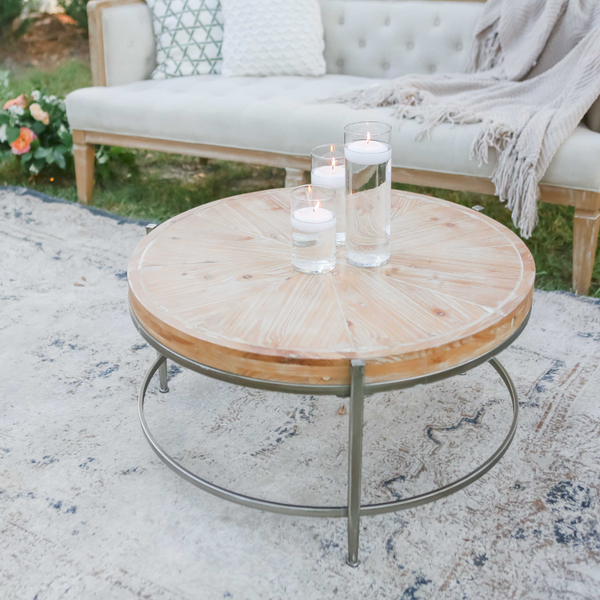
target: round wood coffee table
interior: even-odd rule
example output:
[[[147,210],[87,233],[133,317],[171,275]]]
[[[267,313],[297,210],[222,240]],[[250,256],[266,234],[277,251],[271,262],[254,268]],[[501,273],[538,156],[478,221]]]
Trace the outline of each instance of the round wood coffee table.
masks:
[[[531,309],[535,271],[533,258],[524,243],[507,228],[476,211],[431,197],[396,191],[392,192],[391,261],[376,269],[355,268],[346,263],[343,248],[339,249],[335,271],[322,275],[301,274],[292,269],[288,189],[259,192],[228,198],[190,210],[152,229],[134,251],[128,270],[130,313],[139,332],[159,354],[144,378],[138,401],[143,432],[157,455],[175,472],[205,491],[246,506],[279,513],[317,517],[346,517],[348,521],[348,564],[358,565],[359,518],[365,516],[412,508],[456,492],[485,474],[506,452],[515,434],[519,399],[510,377],[494,356],[513,342],[525,328]],[[167,391],[166,359],[210,377],[245,386],[293,393],[350,396],[348,506],[304,506],[279,503],[245,496],[212,484],[181,466],[157,444],[144,418],[144,397],[152,376],[159,370],[161,391]],[[459,374],[488,361],[502,378],[512,398],[513,420],[502,444],[484,464],[455,482],[422,495],[391,502],[361,506],[362,431],[364,395],[432,382]]]

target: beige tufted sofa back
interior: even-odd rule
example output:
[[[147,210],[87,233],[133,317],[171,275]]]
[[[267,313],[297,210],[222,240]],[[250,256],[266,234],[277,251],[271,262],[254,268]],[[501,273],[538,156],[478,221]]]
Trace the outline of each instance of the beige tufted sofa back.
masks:
[[[392,78],[409,73],[427,73],[461,71],[466,66],[472,33],[483,6],[481,1],[399,0],[321,0],[323,22],[325,33],[325,55],[328,73],[343,74],[375,78]],[[104,65],[107,85],[119,85],[148,78],[155,66],[155,49],[150,12],[145,3],[119,4],[102,11]]]
[[[438,1],[430,0],[411,1],[407,0],[321,0],[323,22],[325,33],[325,55],[328,73],[378,78],[393,78],[410,73],[428,73],[465,71],[474,28],[483,8],[483,2]]]

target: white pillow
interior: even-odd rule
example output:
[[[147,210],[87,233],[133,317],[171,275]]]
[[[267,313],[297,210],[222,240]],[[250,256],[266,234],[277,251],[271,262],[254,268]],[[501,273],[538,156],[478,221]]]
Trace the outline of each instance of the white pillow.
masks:
[[[227,77],[242,76],[277,76],[286,75],[319,76],[326,74],[326,67],[324,56],[324,35],[319,0],[221,0],[224,21],[223,59],[222,74]]]
[[[151,11],[157,51],[157,66],[152,75],[152,79],[161,79],[182,76],[220,73],[222,61],[221,50],[223,31],[223,19],[219,0],[146,0]]]

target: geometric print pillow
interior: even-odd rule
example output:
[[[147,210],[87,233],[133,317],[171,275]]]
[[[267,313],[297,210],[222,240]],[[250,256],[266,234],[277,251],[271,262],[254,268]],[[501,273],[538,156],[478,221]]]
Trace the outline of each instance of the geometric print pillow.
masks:
[[[157,66],[152,75],[152,79],[163,79],[182,76],[210,74],[217,74],[221,72],[222,58],[221,51],[223,36],[223,18],[221,10],[220,0],[146,0],[152,14],[153,26],[157,52]]]

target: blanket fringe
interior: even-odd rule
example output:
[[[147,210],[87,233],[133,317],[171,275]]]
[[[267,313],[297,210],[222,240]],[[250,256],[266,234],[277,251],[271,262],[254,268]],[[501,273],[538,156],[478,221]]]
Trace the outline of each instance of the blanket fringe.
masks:
[[[515,134],[513,130],[504,123],[499,123],[488,119],[483,121],[483,125],[472,143],[469,159],[477,161],[479,167],[488,163],[490,147],[495,149],[499,155],[511,144]]]
[[[503,56],[499,33],[499,21],[496,21],[481,37],[477,37],[472,45],[466,72],[471,73],[486,71],[502,64],[503,60]]]
[[[438,124],[447,123],[454,125],[469,124],[481,122],[481,117],[474,113],[460,108],[444,105],[438,105],[433,101],[433,97],[425,99],[423,97],[418,104],[414,105],[400,104],[392,114],[401,119],[414,119],[421,125],[415,139],[419,141],[426,137],[430,137],[431,132]]]
[[[497,165],[492,175],[492,179],[501,202],[505,202],[512,213],[513,224],[520,229],[521,234],[526,240],[530,237],[538,221],[537,201],[540,197],[539,178],[535,164],[519,155],[515,147],[515,140],[500,154]]]
[[[408,81],[405,85],[399,86],[395,83],[377,84],[363,90],[353,90],[347,93],[321,100],[321,102],[346,104],[350,107],[358,110],[380,107],[390,106],[398,104],[414,106],[423,103],[423,97],[421,90],[411,85]]]

